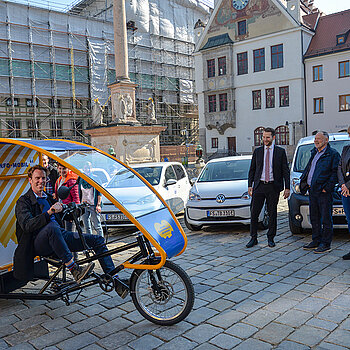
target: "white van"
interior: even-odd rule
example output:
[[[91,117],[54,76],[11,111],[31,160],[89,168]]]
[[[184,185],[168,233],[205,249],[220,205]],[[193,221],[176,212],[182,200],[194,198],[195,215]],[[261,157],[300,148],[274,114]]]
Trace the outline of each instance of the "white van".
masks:
[[[314,148],[314,140],[315,136],[308,136],[299,141],[296,148],[291,168],[291,194],[288,200],[289,212],[289,224],[291,232],[294,234],[302,233],[304,229],[312,229],[309,212],[309,201],[308,194],[304,195],[300,194],[300,178],[309,160],[311,155],[310,151]],[[333,224],[334,228],[347,228],[347,221],[342,204],[339,186],[336,186],[336,189],[333,195]],[[337,134],[330,134],[329,142],[331,147],[336,149],[340,155],[344,146],[350,144],[350,139],[346,133],[339,133]]]

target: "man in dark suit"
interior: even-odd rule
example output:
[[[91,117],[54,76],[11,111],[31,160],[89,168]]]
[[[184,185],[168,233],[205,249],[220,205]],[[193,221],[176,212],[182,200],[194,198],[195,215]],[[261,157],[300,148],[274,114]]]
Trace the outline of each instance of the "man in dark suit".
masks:
[[[250,230],[251,238],[246,247],[251,248],[258,243],[257,236],[258,222],[258,218],[263,207],[265,200],[269,218],[269,222],[267,235],[269,248],[275,246],[274,238],[277,230],[277,207],[280,192],[284,189],[284,199],[288,198],[290,191],[290,176],[286,153],[284,149],[275,145],[275,130],[272,128],[265,128],[263,132],[263,142],[264,146],[258,147],[254,151],[248,176],[248,194],[252,197],[251,204],[251,221]]]
[[[314,250],[315,253],[324,253],[331,250],[331,244],[333,233],[332,208],[333,204],[333,194],[335,186],[338,180],[337,173],[340,156],[338,152],[329,146],[329,136],[327,132],[321,131],[316,134],[314,141],[315,147],[311,151],[311,157],[300,179],[300,190],[303,195],[309,190],[309,205],[310,219],[312,227],[312,241],[303,247],[305,250]]]

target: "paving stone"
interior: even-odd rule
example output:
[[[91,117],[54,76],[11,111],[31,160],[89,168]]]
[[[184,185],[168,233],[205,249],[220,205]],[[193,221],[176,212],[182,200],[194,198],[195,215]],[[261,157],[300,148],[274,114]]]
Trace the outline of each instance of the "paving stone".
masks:
[[[262,303],[269,303],[276,299],[280,297],[280,295],[278,294],[266,291],[263,290],[250,296],[249,298]]]
[[[242,339],[246,339],[248,338],[258,331],[258,328],[252,326],[244,323],[240,322],[227,329],[225,332],[229,334]]]
[[[183,334],[190,329],[192,329],[194,326],[189,323],[185,321],[181,322],[171,326],[162,326],[158,328],[151,332],[152,335],[154,335],[162,340],[167,341],[168,341]]]
[[[325,308],[321,310],[317,316],[318,318],[330,321],[336,323],[340,323],[347,318],[350,313],[350,310],[343,309],[338,307],[328,306],[325,307]]]
[[[89,345],[99,340],[98,339],[98,338],[90,333],[85,332],[77,335],[59,343],[58,347],[63,350],[80,349],[84,348]]]
[[[297,342],[302,343],[308,346],[312,347],[316,345],[321,342],[324,338],[326,338],[329,333],[326,330],[320,329],[306,325],[303,325],[289,336],[288,339]]]
[[[328,321],[319,319],[315,317],[306,322],[306,325],[313,326],[319,328],[326,329],[324,330],[332,331],[339,326],[338,325],[338,324]]]
[[[249,299],[248,299],[239,303],[233,307],[235,310],[243,312],[250,314],[262,307],[266,305],[265,304]]]
[[[185,338],[198,343],[201,344],[206,342],[210,339],[214,337],[221,332],[222,332],[222,329],[213,326],[208,324],[203,324],[193,328],[189,331],[184,334]]]
[[[331,305],[334,306],[340,307],[346,309],[350,309],[350,295],[343,294],[339,296],[331,302]]]
[[[209,290],[205,292],[198,295],[198,298],[205,300],[209,302],[211,302],[218,299],[223,297],[223,294],[212,290]]]
[[[317,347],[318,350],[345,350],[349,349],[347,346],[345,349],[345,347],[333,344],[326,342],[321,342]]]
[[[267,283],[257,281],[253,281],[253,282],[247,284],[241,287],[240,289],[251,293],[256,293],[260,291],[269,286],[269,284]]]
[[[138,323],[128,327],[127,330],[137,336],[142,336],[155,330],[159,328],[160,326],[150,322],[149,321],[144,319],[144,320]]]
[[[29,341],[33,346],[39,349],[42,349],[46,347],[60,343],[67,339],[72,337],[73,333],[66,329],[62,329],[54,331],[38,337]]]
[[[300,291],[296,290],[291,290],[283,296],[283,297],[295,300],[301,301],[310,296],[310,293]]]
[[[269,291],[274,293],[282,295],[286,293],[292,289],[293,289],[293,285],[285,283],[279,282],[277,282],[265,289],[265,291]]]
[[[97,304],[96,305],[92,305],[87,307],[82,308],[82,310],[80,310],[80,312],[88,316],[91,316],[98,315],[103,312],[106,311],[106,308],[101,305]]]
[[[276,319],[275,321],[284,324],[297,328],[306,323],[309,319],[313,317],[314,316],[310,313],[305,312],[298,310],[293,309],[288,311]]]
[[[202,344],[195,348],[195,350],[217,350],[218,348],[218,347],[213,345],[209,343],[205,343],[203,344]]]
[[[315,314],[317,313],[327,305],[329,304],[329,301],[323,299],[311,297],[305,299],[296,305],[295,304],[295,308],[304,311],[309,312]]]
[[[244,300],[250,296],[252,294],[247,292],[239,290],[236,290],[231,293],[227,295],[224,296],[224,298],[233,302],[238,303],[243,300]]]
[[[281,313],[283,313],[291,309],[297,305],[298,303],[297,301],[290,299],[282,297],[278,299],[277,299],[272,302],[268,304],[267,304],[265,308],[270,311]]]
[[[27,343],[23,343],[19,344],[10,348],[12,350],[35,350],[35,349],[31,344]],[[51,348],[55,348],[55,350],[59,349],[55,347],[53,347]],[[49,350],[47,347],[45,350]],[[1,350],[1,345],[0,348]]]
[[[242,342],[241,341],[241,340],[237,338],[230,335],[221,333],[209,341],[209,342],[218,347],[224,349],[232,349],[232,348]]]
[[[36,307],[34,307],[17,312],[16,311],[16,316],[23,320],[29,318],[31,318],[37,315],[45,314],[48,310],[49,311],[51,310],[45,305],[40,305]]]
[[[207,322],[215,326],[221,327],[226,329],[228,328],[245,317],[245,314],[241,312],[234,310],[227,310],[214,317],[210,318]]]
[[[306,283],[303,283],[295,287],[295,289],[300,291],[305,292],[313,293],[321,288],[317,285],[314,285]]]
[[[218,311],[211,309],[207,307],[202,307],[191,312],[189,316],[188,316],[186,320],[191,323],[197,325],[214,316],[218,314]]]
[[[292,327],[285,325],[272,322],[259,331],[254,335],[254,338],[276,345],[285,339],[288,335],[294,331]]]
[[[99,314],[99,316],[107,320],[108,321],[112,320],[121,316],[125,314],[126,313],[125,311],[120,309],[116,307],[115,308],[107,310],[106,311]]]
[[[151,335],[145,335],[129,343],[128,345],[132,348],[136,350],[152,350],[158,347],[164,343],[159,339]]]
[[[117,332],[112,334],[106,337],[104,337],[100,340],[97,343],[106,349],[115,349],[123,345],[128,344],[136,339],[136,336],[126,331],[119,331]]]
[[[2,337],[18,332],[18,330],[12,325],[6,325],[4,326],[0,326],[0,337]]]
[[[218,311],[223,311],[229,308],[233,308],[232,307],[235,303],[231,301],[221,298],[207,305],[207,307]]]
[[[278,350],[309,350],[310,348],[310,347],[305,345],[296,343],[291,341],[284,341],[278,345],[275,349]]]
[[[41,325],[45,328],[50,331],[51,331],[67,327],[72,323],[62,317],[59,317],[59,318],[47,321],[46,321]]]
[[[104,323],[99,326],[93,327],[91,328],[90,332],[97,336],[101,338],[103,338],[113,333],[118,332],[123,329],[130,327],[133,323],[123,318],[120,318],[107,322]]]
[[[272,349],[272,345],[258,340],[256,339],[248,339],[246,340],[234,348],[236,350],[267,350]]]
[[[77,334],[85,332],[93,328],[94,329],[99,326],[107,323],[105,320],[98,316],[92,316],[94,317],[89,317],[81,321],[77,322],[73,324],[68,329],[76,334]]]
[[[337,329],[328,336],[325,340],[325,341],[333,344],[342,346],[349,347],[350,343],[350,331],[341,329]]]
[[[167,343],[165,343],[158,348],[156,349],[161,350],[187,350],[194,349],[198,344],[182,337],[176,337],[176,338]]]
[[[279,316],[279,314],[265,309],[261,309],[253,313],[243,320],[244,322],[257,327],[262,328],[275,319]]]

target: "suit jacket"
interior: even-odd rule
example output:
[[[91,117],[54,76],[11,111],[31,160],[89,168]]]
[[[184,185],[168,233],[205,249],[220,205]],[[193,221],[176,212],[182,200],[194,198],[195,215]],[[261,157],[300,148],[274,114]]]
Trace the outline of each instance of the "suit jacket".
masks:
[[[14,277],[20,280],[31,280],[34,275],[34,259],[35,255],[34,248],[34,236],[45,226],[51,222],[50,217],[47,213],[48,212],[42,213],[43,207],[38,202],[31,188],[27,192],[18,199],[15,209],[16,221],[16,235],[18,243],[14,255]],[[50,205],[52,205],[56,202],[49,193],[47,199]],[[57,221],[61,226],[63,226],[60,214],[54,214]]]
[[[337,182],[337,172],[340,156],[338,152],[327,144],[324,154],[319,158],[316,164],[314,172],[312,177],[311,182],[310,190],[314,193],[320,193],[324,190],[328,193],[332,193]],[[307,180],[313,159],[318,151],[317,151],[316,147],[311,150],[311,156],[307,165],[302,174],[300,178],[300,190],[302,194],[305,194],[309,187]]]
[[[286,153],[284,149],[275,145],[274,147],[272,164],[273,170],[274,184],[275,190],[279,192],[284,189],[290,189],[290,176],[287,158]],[[254,191],[259,184],[262,174],[264,159],[264,146],[260,146],[254,150],[250,168],[248,176],[248,187],[253,187]]]
[[[337,172],[339,184],[340,186],[344,184],[349,190],[350,188],[350,145],[348,145],[343,148],[340,160],[338,167],[338,171]]]

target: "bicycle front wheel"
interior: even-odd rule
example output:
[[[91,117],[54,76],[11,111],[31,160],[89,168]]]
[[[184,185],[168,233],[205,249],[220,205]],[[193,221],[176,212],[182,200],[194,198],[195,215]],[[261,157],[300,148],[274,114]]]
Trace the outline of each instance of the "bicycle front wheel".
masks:
[[[194,291],[192,283],[188,275],[181,267],[170,261],[166,261],[162,268],[155,270],[134,270],[130,283],[131,296],[136,309],[148,320],[156,324],[163,325],[172,325],[181,321],[186,318],[192,309],[194,302]]]

